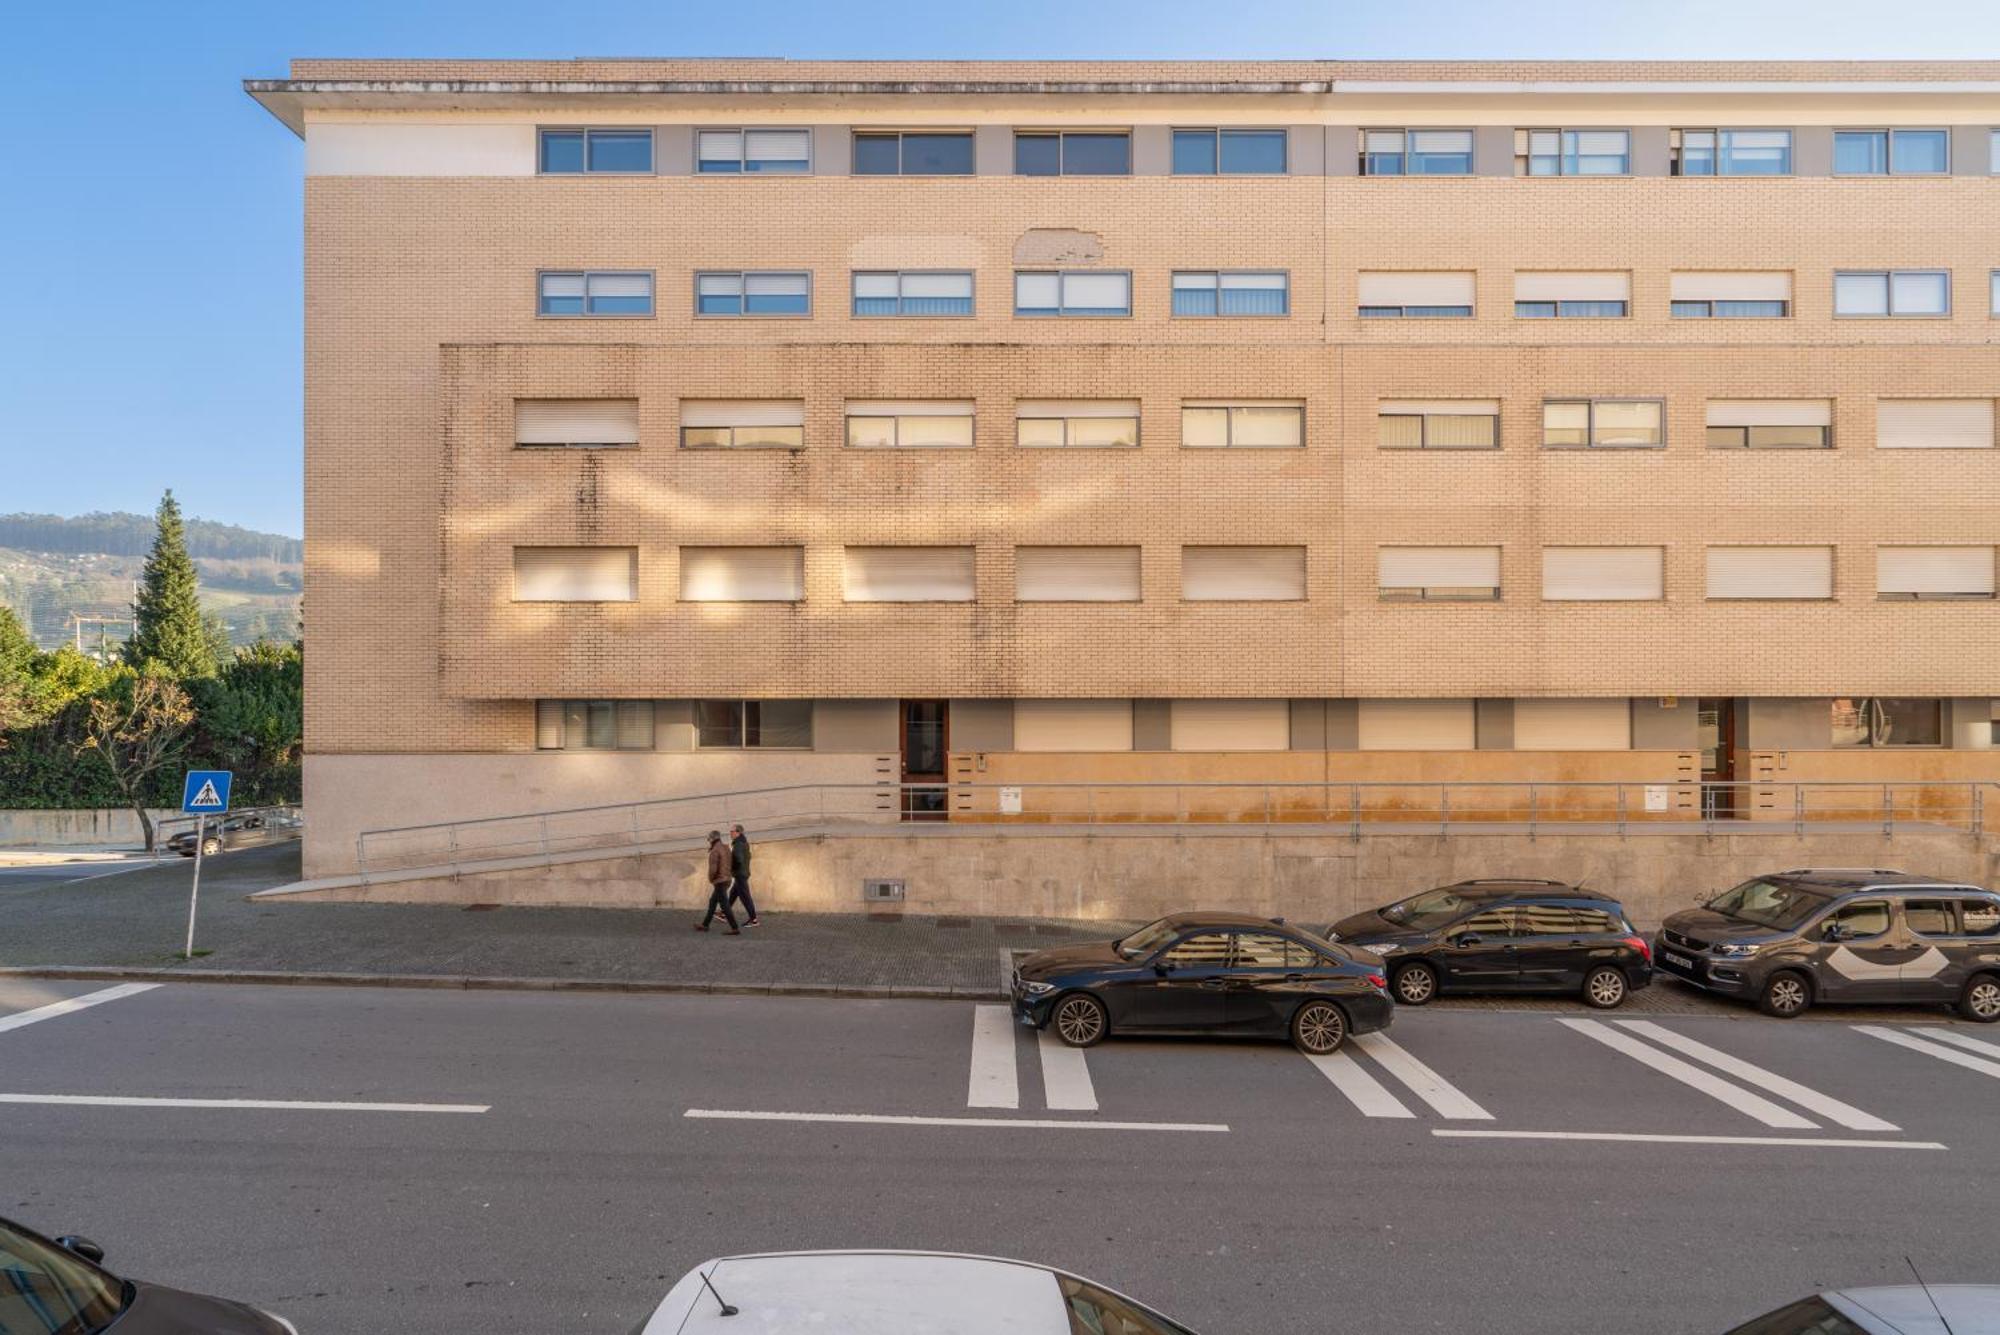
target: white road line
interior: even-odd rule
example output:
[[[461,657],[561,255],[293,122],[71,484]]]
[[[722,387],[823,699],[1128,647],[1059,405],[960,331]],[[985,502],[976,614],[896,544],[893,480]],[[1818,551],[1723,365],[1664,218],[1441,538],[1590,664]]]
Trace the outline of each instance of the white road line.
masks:
[[[1884,1027],[1868,1025],[1852,1026],[1856,1031],[1996,1078],[2000,1078],[2000,1062],[1973,1056],[1946,1046],[1910,1036]]]
[[[1447,1082],[1434,1071],[1380,1032],[1356,1035],[1354,1042],[1444,1118],[1463,1120],[1492,1120],[1491,1114]]]
[[[1898,1126],[1853,1106],[1649,1021],[1625,1020],[1617,1022],[1620,1026],[1713,1067],[1744,1082],[1781,1097],[1853,1130],[1896,1132],[1900,1130]]]
[[[1437,1128],[1431,1131],[1434,1137],[1688,1144],[1906,1150],[1946,1150],[1948,1146],[1938,1142],[1777,1137],[1547,1131],[1511,1131]]]
[[[1037,1129],[1196,1132],[1225,1133],[1231,1129],[1227,1124],[977,1117],[959,1117],[694,1109],[687,1109],[683,1116],[689,1119],[918,1126]]]
[[[1097,1112],[1098,1102],[1083,1050],[1065,1045],[1051,1029],[1043,1029],[1037,1034],[1046,1104],[1052,1110]]]
[[[200,1109],[409,1113],[481,1114],[490,1111],[490,1105],[301,1101],[288,1100],[99,1096],[0,1093],[0,1104]]]
[[[2000,1044],[1972,1038],[1948,1029],[1925,1027],[1915,1031],[1930,1038],[1959,1047],[1992,1060],[2000,1061]]]
[[[1704,1093],[1768,1126],[1789,1129],[1818,1129],[1817,1124],[1759,1095],[1752,1093],[1677,1058],[1645,1045],[1597,1021],[1562,1018],[1559,1022],[1670,1077]]]
[[[1019,1108],[1019,1094],[1015,1055],[1014,1028],[1009,1006],[980,1005],[975,1007],[967,1105],[976,1108]]]
[[[1416,1115],[1346,1053],[1337,1051],[1326,1055],[1307,1055],[1307,1059],[1365,1116],[1380,1118],[1412,1118]]]
[[[157,983],[125,983],[8,1016],[0,1017],[0,1034],[101,1004],[155,989],[162,985]]]

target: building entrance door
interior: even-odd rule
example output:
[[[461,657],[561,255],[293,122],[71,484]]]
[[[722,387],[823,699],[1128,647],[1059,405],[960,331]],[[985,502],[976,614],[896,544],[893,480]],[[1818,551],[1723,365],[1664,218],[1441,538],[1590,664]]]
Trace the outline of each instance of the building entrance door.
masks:
[[[1705,698],[1698,701],[1698,725],[1702,772],[1702,810],[1704,817],[1730,818],[1736,814],[1736,788],[1731,786],[1736,778],[1736,759],[1734,713],[1734,698]]]
[[[903,784],[902,815],[904,820],[944,820],[948,818],[947,758],[949,745],[949,702],[938,700],[903,700],[901,704],[901,780]]]

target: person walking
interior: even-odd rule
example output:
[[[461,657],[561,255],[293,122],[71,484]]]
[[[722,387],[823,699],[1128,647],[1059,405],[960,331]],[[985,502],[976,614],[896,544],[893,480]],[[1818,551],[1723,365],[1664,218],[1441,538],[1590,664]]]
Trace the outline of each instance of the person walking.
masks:
[[[751,847],[741,824],[732,824],[731,829],[731,867],[733,882],[729,897],[731,904],[740,899],[746,915],[746,925],[762,925],[751,894],[750,879]]]
[[[706,932],[712,920],[719,912],[728,923],[730,935],[741,935],[740,930],[730,907],[729,898],[732,881],[731,860],[731,849],[723,840],[719,831],[711,830],[708,834],[707,877],[711,885],[711,894],[704,917],[694,930]]]

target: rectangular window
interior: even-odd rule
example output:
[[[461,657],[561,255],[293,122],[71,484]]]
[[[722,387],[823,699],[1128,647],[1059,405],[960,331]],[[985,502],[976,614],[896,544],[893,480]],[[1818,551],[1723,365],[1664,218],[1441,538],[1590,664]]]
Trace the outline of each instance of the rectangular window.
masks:
[[[1306,597],[1305,548],[1301,546],[1187,546],[1182,549],[1182,600],[1187,601],[1300,601]]]
[[[1994,270],[1990,275],[1990,314],[2000,318],[2000,270]]]
[[[1707,597],[1712,600],[1823,600],[1833,598],[1834,549],[1830,546],[1714,546],[1707,548]]]
[[[1363,272],[1358,275],[1357,299],[1359,315],[1364,318],[1467,318],[1474,314],[1476,274],[1469,272],[1402,272]]]
[[[1499,448],[1499,400],[1394,401],[1385,399],[1378,404],[1378,444],[1381,449],[1420,450],[1490,450]]]
[[[1129,316],[1131,312],[1131,274],[1123,271],[1030,271],[1016,270],[1015,315],[1035,317],[1090,317]]]
[[[538,314],[542,316],[573,317],[649,317],[653,315],[653,273],[640,271],[542,271],[538,276]]]
[[[680,403],[681,443],[684,449],[803,449],[803,400],[686,400]]]
[[[1473,172],[1474,133],[1470,129],[1365,129],[1360,132],[1359,171],[1364,176],[1465,176]]]
[[[1087,400],[1065,401],[1022,400],[1016,406],[1017,446],[1025,448],[1136,448],[1139,443],[1139,403],[1135,400]]]
[[[1994,449],[1994,400],[1984,399],[1882,399],[1877,402],[1877,447],[1885,449]]]
[[[1015,137],[1015,173],[1024,176],[1121,176],[1130,174],[1130,136],[1128,132],[1087,131],[1083,132],[1017,131]]]
[[[1792,131],[1779,129],[1690,129],[1670,131],[1671,174],[1682,176],[1781,176],[1791,174]]]
[[[1664,597],[1664,549],[1656,546],[1552,546],[1543,548],[1543,576],[1542,597],[1548,601],[1658,601]]]
[[[1784,271],[1750,272],[1721,272],[1679,271],[1670,276],[1671,315],[1676,318],[1779,318],[1791,315],[1792,275]]]
[[[1287,132],[1281,129],[1175,129],[1172,136],[1172,173],[1178,175],[1283,175],[1287,169]]]
[[[699,749],[759,748],[764,749],[811,749],[813,742],[812,719],[814,703],[810,700],[698,700],[694,702],[696,744]]]
[[[680,600],[686,602],[797,602],[803,599],[803,549],[798,547],[687,547],[680,548]]]
[[[967,316],[974,314],[974,275],[967,271],[856,271],[852,276],[852,314],[858,317],[922,317]]]
[[[1712,400],[1707,403],[1706,418],[1707,445],[1713,449],[1822,449],[1831,447],[1832,400],[1801,400]]]
[[[1175,751],[1225,752],[1238,751],[1284,751],[1290,749],[1290,704],[1285,699],[1176,699],[1169,702],[1169,747]]]
[[[1948,315],[1950,310],[1950,273],[1943,270],[1910,270],[1906,271],[1839,271],[1834,278],[1835,316],[1874,318],[1938,317]]]
[[[1627,698],[1522,698],[1514,701],[1514,728],[1513,749],[1520,751],[1618,751],[1631,749],[1631,708]]]
[[[704,174],[804,174],[810,170],[810,131],[805,129],[711,129],[697,131],[697,172]]]
[[[1289,277],[1287,273],[1268,271],[1176,271],[1172,276],[1172,314],[1176,316],[1209,317],[1224,316],[1283,316],[1289,314]]]
[[[1884,600],[1988,601],[1995,597],[1995,548],[1989,545],[1971,546],[1881,546],[1877,548],[1877,598]]]
[[[1295,400],[1238,400],[1234,401],[1186,401],[1182,408],[1182,448],[1282,449],[1303,448],[1304,402]]]
[[[513,552],[514,579],[513,600],[519,602],[615,602],[636,600],[636,547],[514,547]]]
[[[1831,705],[1832,745],[1837,748],[1913,746],[1934,747],[1943,745],[1943,700],[1919,698],[1835,698]]]
[[[1630,133],[1625,130],[1525,129],[1515,131],[1516,174],[1523,176],[1620,176],[1630,174]]]
[[[1476,745],[1476,713],[1473,699],[1363,699],[1358,704],[1358,748],[1362,750],[1473,750]]]
[[[887,401],[849,401],[846,405],[846,445],[858,449],[972,449],[974,444],[974,402],[970,400],[931,401],[895,400]]]
[[[956,176],[974,174],[974,135],[967,131],[919,131],[885,132],[870,131],[854,133],[852,170],[854,175]]]
[[[653,131],[649,128],[566,128],[544,129],[539,132],[539,171],[543,174],[650,174],[653,170]]]
[[[1397,546],[1378,548],[1378,596],[1385,601],[1496,601],[1500,598],[1501,550],[1498,546],[1427,547]]]
[[[1944,129],[1869,129],[1836,131],[1833,166],[1834,175],[1941,175],[1949,172],[1949,132]]]
[[[696,315],[706,317],[777,316],[782,317],[808,317],[811,310],[811,275],[804,272],[782,271],[707,271],[696,274]]]
[[[1024,546],[1015,549],[1016,600],[1022,602],[1138,602],[1141,598],[1141,549],[1136,546]]]
[[[1549,400],[1544,403],[1544,447],[1554,449],[1608,448],[1659,448],[1664,446],[1664,403],[1657,400],[1601,400]]]
[[[847,547],[844,554],[844,599],[849,602],[969,602],[975,599],[975,552],[971,546],[957,547]]]
[[[1033,753],[1090,752],[1130,752],[1133,748],[1133,715],[1130,700],[1020,699],[1014,702],[1014,751]]]
[[[655,704],[649,700],[538,700],[536,718],[536,747],[543,750],[582,749],[652,750],[654,746]]]
[[[516,399],[515,404],[515,444],[525,447],[609,448],[636,446],[639,442],[639,407],[637,399]]]
[[[1630,274],[1625,272],[1517,272],[1515,276],[1515,315],[1525,318],[1619,318],[1629,314]]]

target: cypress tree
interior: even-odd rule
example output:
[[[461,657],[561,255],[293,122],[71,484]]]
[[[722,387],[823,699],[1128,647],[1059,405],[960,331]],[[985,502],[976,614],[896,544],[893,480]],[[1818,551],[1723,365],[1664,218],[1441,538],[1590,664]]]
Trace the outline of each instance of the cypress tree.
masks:
[[[182,680],[215,676],[218,666],[213,646],[198,603],[196,570],[186,548],[185,531],[179,506],[168,489],[156,511],[156,535],[143,572],[141,586],[134,604],[135,631],[125,647],[125,659],[136,668],[150,664],[170,677]]]

